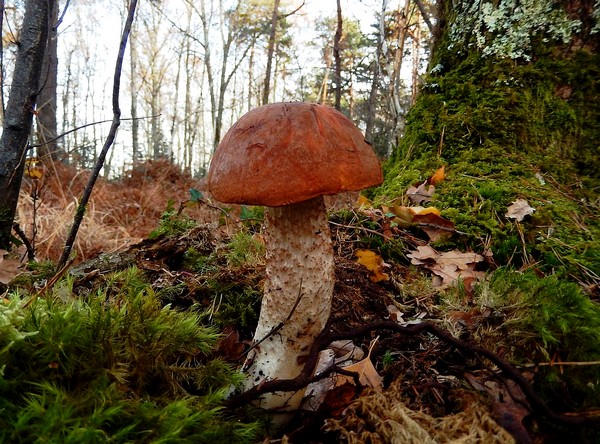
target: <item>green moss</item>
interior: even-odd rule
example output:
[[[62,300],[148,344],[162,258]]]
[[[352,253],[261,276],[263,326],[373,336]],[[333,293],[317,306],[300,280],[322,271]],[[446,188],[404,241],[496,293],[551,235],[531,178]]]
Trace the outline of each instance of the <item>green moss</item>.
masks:
[[[429,76],[421,94],[408,116],[405,136],[384,167],[385,183],[371,194],[376,200],[385,201],[403,196],[409,186],[425,180],[441,165],[446,165],[447,179],[437,187],[431,204],[439,208],[443,216],[453,221],[459,231],[465,232],[471,248],[479,248],[488,238],[498,263],[518,266],[534,263],[545,273],[559,273],[589,282],[591,276],[600,276],[600,264],[594,251],[599,250],[600,229],[597,202],[600,185],[600,108],[595,105],[600,102],[600,57],[581,50],[563,58],[540,46],[532,63],[518,63],[508,59],[485,58],[475,52],[463,53],[446,49],[443,39],[434,55],[434,63],[441,67]],[[504,216],[509,205],[517,198],[526,199],[537,211],[518,225]],[[464,246],[465,238],[451,240]]]
[[[600,305],[590,300],[577,284],[568,282],[555,276],[541,278],[532,272],[520,273],[508,268],[502,268],[491,274],[489,280],[480,284],[470,296],[474,312],[487,313],[473,328],[472,339],[492,350],[502,350],[505,357],[515,364],[524,364],[558,362],[591,362],[600,360]],[[574,403],[568,408],[585,408],[600,405],[600,368],[596,365],[587,366],[577,365],[554,366],[542,365],[535,373],[536,387],[550,401],[560,404],[564,401]],[[464,302],[467,298],[463,288],[457,286],[445,291],[441,306],[446,305],[446,310],[465,310]]]
[[[164,235],[174,235],[181,234],[190,229],[196,226],[196,222],[192,219],[178,211],[174,209],[174,201],[169,201],[165,212],[161,215],[161,219],[158,227],[149,234],[148,239],[152,240]]]
[[[264,243],[260,242],[255,236],[245,231],[239,231],[232,237],[227,246],[227,251],[225,254],[228,264],[233,267],[250,266],[256,265],[264,260],[265,248]]]
[[[35,300],[27,307],[15,296],[0,311],[0,325],[12,327],[0,329],[0,408],[3,413],[0,419],[0,442],[138,442],[144,440],[156,442],[253,442],[257,426],[227,419],[220,405],[229,386],[239,382],[239,375],[224,363],[208,359],[219,336],[216,331],[202,324],[203,315],[196,310],[178,311],[162,304],[137,269],[112,275],[97,293],[84,300],[71,299],[68,283],[56,287],[55,293]]]

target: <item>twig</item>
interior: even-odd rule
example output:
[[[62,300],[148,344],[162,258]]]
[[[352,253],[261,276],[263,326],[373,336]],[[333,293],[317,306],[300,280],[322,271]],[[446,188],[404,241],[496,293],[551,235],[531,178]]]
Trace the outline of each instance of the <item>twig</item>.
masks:
[[[13,222],[13,229],[17,235],[21,240],[25,246],[26,247],[28,259],[31,261],[35,260],[35,253],[34,249],[26,235],[17,222]]]
[[[95,164],[78,206],[71,229],[68,236],[62,253],[58,263],[59,267],[63,267],[67,263],[78,231],[83,219],[95,183],[104,164],[105,158],[115,139],[117,130],[121,122],[121,112],[119,104],[120,81],[124,56],[128,38],[134,17],[137,4],[137,0],[131,0],[128,13],[127,19],[124,26],[117,58],[114,75],[112,99],[113,117],[109,133],[102,149]]]
[[[46,284],[46,285],[31,297],[23,306],[23,308],[26,308],[41,295],[47,292],[67,271],[74,261],[74,259],[70,259]]]
[[[453,228],[445,227],[430,223],[424,223],[416,222],[415,224],[420,227],[432,228],[433,229],[440,230],[463,235],[467,235],[469,234],[455,229]]]
[[[555,362],[544,362],[538,363],[522,364],[518,367],[528,368],[532,368],[544,366],[554,367],[569,366],[595,366],[600,365],[600,361],[559,361]]]
[[[388,237],[382,233],[378,232],[374,230],[359,226],[355,226],[340,224],[329,220],[329,224],[343,228],[354,229],[359,229],[369,233],[377,235],[386,238]]]
[[[37,144],[29,145],[29,148],[35,148],[43,146],[55,141],[63,137],[72,133],[90,126],[111,122],[113,122],[113,118],[104,120],[93,122],[76,127],[57,136],[51,139],[41,143]],[[158,115],[137,117],[133,118],[121,118],[120,121],[130,121],[148,119],[156,118],[161,116],[159,113]]]
[[[242,353],[239,357],[246,355],[252,350],[258,346],[268,338],[272,336],[282,328],[290,320],[298,305],[302,297],[302,278],[300,281],[300,286],[297,297],[290,311],[285,319],[275,326],[261,339],[257,342],[253,344],[250,348]]]

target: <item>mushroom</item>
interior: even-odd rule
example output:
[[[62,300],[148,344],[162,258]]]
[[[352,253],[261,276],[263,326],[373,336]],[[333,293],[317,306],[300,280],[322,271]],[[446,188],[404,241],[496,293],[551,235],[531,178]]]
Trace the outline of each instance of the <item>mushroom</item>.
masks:
[[[334,283],[334,261],[330,230],[323,196],[362,189],[379,184],[383,181],[380,162],[360,131],[346,116],[330,107],[311,103],[294,102],[268,104],[251,110],[240,118],[225,135],[215,152],[208,174],[208,190],[220,202],[265,206],[266,279],[258,325],[254,335],[254,347],[250,352],[244,368],[247,373],[246,388],[258,385],[264,380],[294,378],[300,374],[306,357],[315,339],[323,329],[330,315]],[[259,401],[259,406],[272,410],[296,410],[302,401],[303,391],[268,394]]]

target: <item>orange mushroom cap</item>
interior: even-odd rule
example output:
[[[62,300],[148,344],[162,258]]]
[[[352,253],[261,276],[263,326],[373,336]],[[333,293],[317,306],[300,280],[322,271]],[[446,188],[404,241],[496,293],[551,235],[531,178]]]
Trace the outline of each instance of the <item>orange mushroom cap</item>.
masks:
[[[371,146],[360,131],[345,115],[330,107],[313,103],[291,102],[269,104],[253,109],[240,118],[227,132],[215,152],[208,174],[208,187],[214,198],[222,202],[276,207],[304,201],[319,196],[359,190],[382,183],[383,179],[380,163]]]

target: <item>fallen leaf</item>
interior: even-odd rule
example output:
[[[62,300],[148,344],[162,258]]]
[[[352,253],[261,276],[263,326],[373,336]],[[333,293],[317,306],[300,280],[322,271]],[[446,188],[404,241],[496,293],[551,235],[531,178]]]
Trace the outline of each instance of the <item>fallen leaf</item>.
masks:
[[[453,284],[460,278],[464,279],[471,278],[480,279],[484,277],[485,273],[480,271],[476,271],[475,267],[477,263],[483,261],[483,256],[473,252],[464,253],[457,250],[439,253],[428,245],[424,246],[418,246],[416,250],[410,252],[407,256],[411,258],[412,265],[420,265],[428,269],[442,280],[436,283],[434,279],[434,284],[444,287]]]
[[[412,225],[414,214],[411,210],[411,208],[405,206],[395,205],[391,207],[382,207],[385,214],[392,218],[392,221],[398,226],[402,228],[407,228]]]
[[[390,318],[390,319],[395,321],[399,323],[403,323],[404,321],[403,317],[404,313],[398,309],[395,305],[388,305],[387,307]]]
[[[244,343],[240,341],[240,336],[238,332],[234,327],[226,326],[222,332],[223,335],[216,345],[216,353],[227,361],[232,362],[238,361],[245,348]]]
[[[318,409],[320,412],[328,417],[336,418],[342,415],[347,408],[357,396],[357,387],[353,384],[348,383],[335,387],[327,392],[323,400]]]
[[[412,186],[407,190],[406,195],[409,197],[410,201],[416,205],[420,205],[425,202],[425,203],[430,202],[435,190],[435,186],[429,185],[427,181],[426,181],[416,186]]]
[[[368,357],[354,364],[342,368],[347,371],[353,372],[358,374],[359,381],[361,385],[370,387],[379,390],[383,387],[383,381],[381,377],[377,372],[369,356]],[[341,385],[350,382],[352,383],[355,380],[351,377],[346,375],[338,375],[338,380],[337,385]]]
[[[381,256],[372,251],[368,250],[357,250],[355,254],[358,258],[356,262],[366,267],[372,274],[370,278],[372,282],[378,282],[388,280],[389,276],[382,271],[386,265]]]
[[[372,207],[372,203],[369,199],[362,195],[359,195],[357,201],[357,206],[360,207]]]
[[[20,261],[16,259],[6,257],[10,253],[4,249],[0,249],[0,283],[8,285],[12,280],[19,272]]]
[[[506,217],[514,219],[520,223],[527,215],[532,215],[536,208],[531,207],[526,200],[522,199],[516,199],[507,209]]]
[[[454,223],[440,216],[434,212],[426,212],[414,215],[413,222],[418,225],[420,229],[424,231],[433,242],[440,240],[446,240],[454,234],[455,228]]]
[[[439,216],[441,215],[441,211],[435,207],[427,207],[417,206],[415,207],[408,207],[409,211],[414,215],[419,215],[434,214]]]
[[[436,185],[440,183],[445,180],[445,166],[442,166],[429,178],[428,182],[432,185]]]
[[[358,375],[359,381],[361,385],[371,387],[377,390],[381,390],[383,386],[383,380],[376,370],[370,358],[371,351],[378,338],[375,338],[371,343],[367,357],[356,363],[348,366],[343,367],[344,370],[359,374]],[[338,378],[336,382],[336,386],[340,386],[349,383],[354,383],[354,378],[346,375],[338,375]]]

